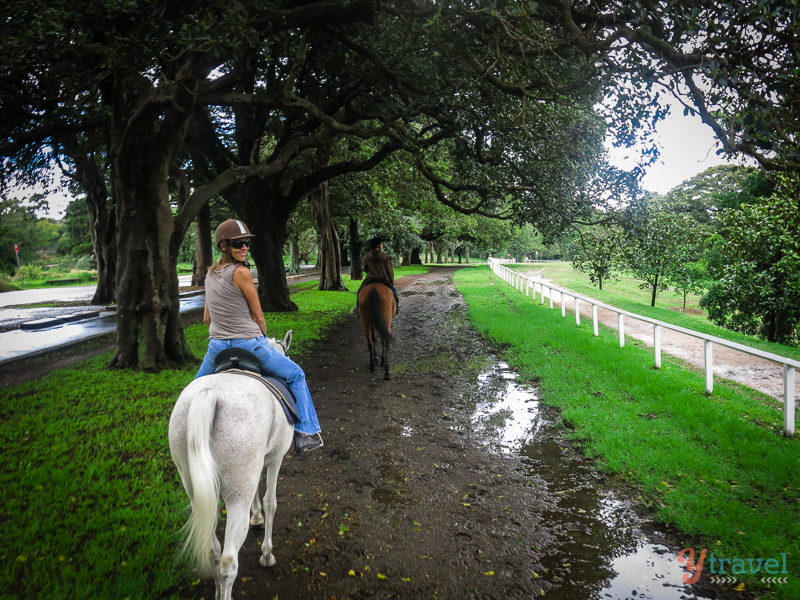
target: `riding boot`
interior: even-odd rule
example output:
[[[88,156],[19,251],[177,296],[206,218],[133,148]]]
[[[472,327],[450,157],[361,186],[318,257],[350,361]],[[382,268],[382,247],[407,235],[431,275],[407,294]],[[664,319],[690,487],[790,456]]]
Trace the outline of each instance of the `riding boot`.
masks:
[[[294,441],[295,451],[298,455],[303,453],[323,446],[323,442],[320,433],[312,434],[307,434],[294,430]]]

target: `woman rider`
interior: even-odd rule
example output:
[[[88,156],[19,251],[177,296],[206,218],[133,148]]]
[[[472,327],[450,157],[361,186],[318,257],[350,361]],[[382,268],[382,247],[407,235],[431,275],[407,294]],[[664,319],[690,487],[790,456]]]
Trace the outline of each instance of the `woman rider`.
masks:
[[[253,353],[259,358],[262,371],[285,381],[295,397],[300,422],[295,425],[294,441],[296,451],[300,453],[323,446],[320,427],[303,371],[296,363],[273,348],[267,339],[265,321],[250,270],[244,265],[253,235],[242,221],[230,219],[221,224],[216,231],[216,244],[222,251],[222,256],[209,270],[205,283],[206,298],[204,312],[204,321],[209,327],[209,347],[196,378],[214,373],[214,360],[218,353],[227,347],[240,347]]]

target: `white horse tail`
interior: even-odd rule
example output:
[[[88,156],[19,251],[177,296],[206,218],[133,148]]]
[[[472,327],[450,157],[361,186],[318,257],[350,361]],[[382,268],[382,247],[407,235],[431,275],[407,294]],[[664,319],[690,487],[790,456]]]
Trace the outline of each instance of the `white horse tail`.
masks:
[[[219,396],[215,390],[207,388],[200,391],[191,401],[187,417],[188,468],[192,491],[191,505],[192,513],[186,527],[187,537],[183,551],[188,551],[191,560],[197,567],[199,574],[204,577],[213,577],[213,569],[211,549],[217,526],[219,505],[219,476],[217,464],[211,452],[211,432]]]

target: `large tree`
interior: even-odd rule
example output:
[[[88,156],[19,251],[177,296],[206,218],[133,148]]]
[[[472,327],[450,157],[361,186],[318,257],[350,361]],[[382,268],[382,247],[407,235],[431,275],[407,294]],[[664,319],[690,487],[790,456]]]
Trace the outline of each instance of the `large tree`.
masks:
[[[216,70],[246,49],[267,44],[281,32],[318,24],[374,20],[374,5],[368,0],[350,2],[311,2],[299,7],[242,3],[223,5],[209,2],[136,4],[89,1],[81,4],[53,1],[46,10],[32,11],[26,3],[7,3],[3,9],[2,100],[6,143],[2,153],[13,159],[4,165],[11,169],[22,150],[45,147],[53,137],[105,127],[111,173],[111,190],[117,206],[117,352],[110,365],[151,369],[192,360],[183,336],[179,310],[176,261],[182,238],[202,206],[220,190],[246,178],[263,174],[261,169],[232,169],[197,189],[173,213],[167,182],[192,115],[203,95],[213,94],[222,84]]]
[[[800,200],[797,177],[781,176],[778,190],[770,196],[740,207],[723,211],[721,218],[728,238],[717,237],[714,252],[718,254],[716,280],[699,304],[708,311],[710,320],[722,326],[751,335],[758,335],[770,341],[796,345],[800,339]]]

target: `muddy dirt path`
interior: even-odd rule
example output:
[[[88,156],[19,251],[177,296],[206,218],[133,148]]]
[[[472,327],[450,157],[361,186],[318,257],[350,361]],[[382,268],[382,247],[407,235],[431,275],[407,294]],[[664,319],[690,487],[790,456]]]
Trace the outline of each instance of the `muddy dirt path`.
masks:
[[[274,534],[276,566],[266,570],[259,566],[261,531],[251,530],[239,556],[240,567],[234,598],[299,599],[491,599],[548,597],[570,599],[643,597],[668,600],[699,597],[680,583],[682,572],[674,558],[679,547],[654,530],[645,516],[637,514],[624,489],[611,490],[587,461],[560,437],[563,427],[556,412],[539,403],[535,390],[517,383],[495,349],[474,330],[465,317],[465,304],[453,284],[453,268],[433,268],[430,273],[398,280],[402,311],[393,322],[397,343],[390,355],[392,381],[367,372],[366,343],[355,315],[347,316],[316,348],[315,356],[301,359],[322,424],[325,446],[302,457],[287,456],[281,471]],[[179,590],[182,596],[210,600],[215,596],[212,581]],[[716,589],[712,597],[740,597]]]
[[[713,345],[713,371],[715,376],[735,381],[774,397],[782,402],[784,398],[783,366],[724,346]],[[661,351],[683,360],[697,369],[704,370],[704,348],[702,339],[661,328]],[[650,347],[654,346],[653,325],[626,316],[624,323],[625,335],[641,341]],[[617,313],[598,307],[598,319],[601,324],[618,331]],[[524,273],[536,277],[536,281],[553,282],[542,275],[545,269],[532,270],[527,269]],[[580,305],[581,318],[591,320],[591,306],[583,301]],[[574,299],[568,296],[566,309],[574,320]],[[800,378],[796,380],[795,402],[800,401]],[[561,302],[560,294],[556,291],[554,295],[554,307],[560,308]],[[537,302],[541,301],[537,290]],[[549,303],[549,298],[545,298],[545,303]]]

